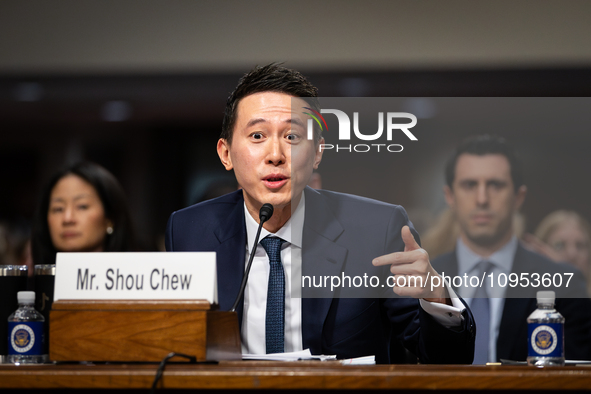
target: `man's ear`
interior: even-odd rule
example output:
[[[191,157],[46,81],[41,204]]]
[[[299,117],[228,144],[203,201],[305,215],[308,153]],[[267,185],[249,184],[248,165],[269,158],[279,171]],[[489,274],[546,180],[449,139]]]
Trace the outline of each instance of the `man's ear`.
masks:
[[[217,152],[220,159],[226,170],[229,171],[233,169],[232,161],[230,151],[230,145],[226,139],[220,138],[217,144]]]
[[[314,167],[313,165],[314,170],[318,169],[320,163],[322,159],[323,152],[320,148],[321,145],[325,143],[325,142],[324,138],[321,138],[315,145],[315,149],[316,149],[314,161]]]
[[[453,190],[447,185],[444,185],[443,188],[444,195],[446,202],[449,207],[449,208],[453,210],[455,206],[455,199],[453,194]]]
[[[527,192],[527,188],[524,184],[518,188],[516,195],[515,202],[515,210],[519,210],[523,203],[525,199]]]

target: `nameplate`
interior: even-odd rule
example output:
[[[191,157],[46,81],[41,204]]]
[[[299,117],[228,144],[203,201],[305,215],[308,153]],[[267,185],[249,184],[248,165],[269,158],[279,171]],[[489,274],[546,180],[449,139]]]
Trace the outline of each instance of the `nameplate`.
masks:
[[[206,300],[212,304],[217,302],[216,252],[128,252],[124,253],[114,252],[95,253],[57,253],[54,301],[63,300],[194,300],[201,299]]]

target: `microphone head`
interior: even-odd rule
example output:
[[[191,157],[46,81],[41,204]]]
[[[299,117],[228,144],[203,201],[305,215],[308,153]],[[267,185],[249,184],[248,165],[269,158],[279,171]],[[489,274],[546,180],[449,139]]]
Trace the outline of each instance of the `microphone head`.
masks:
[[[272,205],[268,203],[264,203],[259,212],[259,216],[261,223],[265,222],[271,218],[273,214],[274,209]]]

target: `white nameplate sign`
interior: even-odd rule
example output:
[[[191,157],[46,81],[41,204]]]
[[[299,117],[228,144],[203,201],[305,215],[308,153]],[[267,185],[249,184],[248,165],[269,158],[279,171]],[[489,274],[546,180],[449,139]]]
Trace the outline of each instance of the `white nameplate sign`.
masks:
[[[217,304],[216,252],[96,252],[94,253],[57,253],[54,300],[192,300],[203,299]]]

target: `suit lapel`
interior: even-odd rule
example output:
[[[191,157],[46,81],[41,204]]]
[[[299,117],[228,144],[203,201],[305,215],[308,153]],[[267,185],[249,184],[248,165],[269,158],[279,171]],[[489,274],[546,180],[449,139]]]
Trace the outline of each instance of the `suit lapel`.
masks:
[[[245,265],[246,234],[243,199],[241,195],[235,206],[226,219],[214,232],[219,242],[218,246],[215,250],[217,254],[218,296],[218,300],[221,310],[230,310],[237,296],[244,273]],[[242,303],[240,303],[237,309],[240,323],[242,318]]]
[[[302,248],[302,275],[340,275],[347,253],[347,249],[335,243],[336,239],[344,230],[339,221],[334,215],[326,198],[316,191],[307,187],[305,193],[306,201]],[[332,295],[326,293],[326,289],[322,289],[324,294],[315,294],[315,296],[325,298],[306,298],[306,293],[302,294],[302,331],[304,348],[310,348],[313,354],[322,353],[322,329],[332,301]]]

